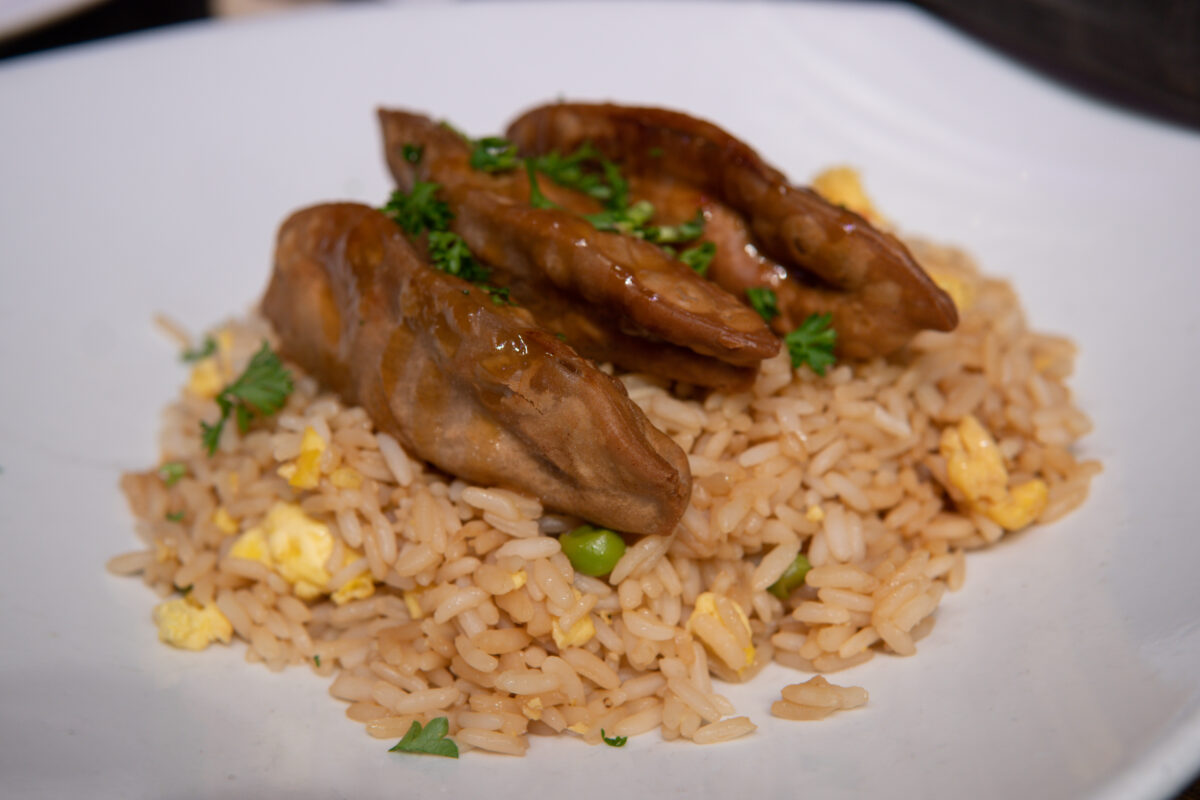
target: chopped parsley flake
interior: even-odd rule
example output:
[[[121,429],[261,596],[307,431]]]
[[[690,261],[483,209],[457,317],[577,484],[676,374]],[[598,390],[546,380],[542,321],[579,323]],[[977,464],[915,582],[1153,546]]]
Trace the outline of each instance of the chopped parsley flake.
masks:
[[[636,236],[640,238],[645,238],[646,225],[653,215],[655,210],[653,204],[643,200],[619,209],[610,209],[596,213],[583,216],[598,230],[617,232]]]
[[[457,234],[447,230],[431,231],[428,238],[428,249],[430,258],[436,268],[445,273],[475,283],[485,282],[490,279],[490,270],[479,264],[462,238]]]
[[[183,462],[175,461],[163,463],[159,468],[158,472],[166,487],[170,487],[175,484],[187,474],[187,467]]]
[[[506,172],[511,171],[516,168],[518,159],[516,145],[509,140],[499,137],[486,137],[472,141],[472,150],[469,163],[473,169],[491,173]]]
[[[695,272],[702,277],[706,276],[712,261],[716,253],[716,244],[710,241],[706,241],[685,250],[679,255],[679,259],[689,266]]]
[[[291,375],[264,339],[260,349],[255,354],[243,372],[217,395],[216,401],[221,412],[220,419],[213,425],[201,421],[202,441],[209,455],[215,454],[224,426],[232,413],[235,417],[240,432],[245,433],[255,415],[269,416],[280,410],[293,390]]]
[[[606,159],[589,143],[585,143],[568,155],[553,152],[528,160],[535,170],[545,175],[558,185],[580,192],[602,203],[609,208],[620,208],[627,203],[627,184],[614,163]]]
[[[558,206],[548,199],[541,190],[538,181],[535,169],[532,160],[525,160],[525,167],[530,187],[530,203],[534,208],[545,209],[553,209]]]
[[[424,149],[424,145],[416,145],[407,143],[402,146],[402,155],[405,161],[411,164],[417,164],[422,160]]]
[[[411,192],[407,193],[398,190],[392,193],[391,197],[381,210],[409,234],[416,235],[428,229],[432,231],[445,230],[453,216],[447,204],[436,198],[436,192],[440,187],[438,183],[416,181]]]
[[[643,237],[652,242],[661,244],[689,242],[698,238],[703,234],[705,223],[703,213],[699,208],[693,218],[681,224],[672,226],[650,226],[644,229]]]
[[[747,299],[752,307],[766,322],[770,323],[779,313],[776,293],[772,289],[765,287],[751,287],[746,290]]]
[[[814,314],[807,317],[800,326],[785,336],[784,341],[790,355],[793,367],[797,368],[802,364],[807,364],[819,375],[824,375],[828,367],[837,362],[833,352],[836,341],[836,332],[831,326],[832,318],[830,313]]]
[[[440,184],[432,182],[416,182],[411,193],[394,192],[389,201],[381,210],[413,237],[428,230],[427,246],[429,259],[434,267],[440,271],[467,281],[487,292],[493,303],[500,305],[513,304],[508,289],[490,285],[491,271],[478,262],[464,240],[447,228],[453,215],[446,203],[435,199]]]
[[[601,737],[606,745],[614,747],[622,747],[626,744],[628,737],[624,736],[606,737],[604,729],[601,729]]]
[[[406,734],[389,752],[421,753],[453,758],[459,758],[459,752],[456,743],[447,737],[448,729],[448,718],[439,717],[429,721],[423,728],[419,722],[414,720]]]
[[[188,363],[195,362],[212,355],[217,351],[217,342],[210,336],[206,336],[202,345],[198,348],[192,348],[186,349],[182,352],[180,357],[183,362]]]
[[[179,522],[183,520],[185,516],[185,512],[182,510],[174,512],[169,512],[165,514],[165,519],[169,521],[175,522]]]

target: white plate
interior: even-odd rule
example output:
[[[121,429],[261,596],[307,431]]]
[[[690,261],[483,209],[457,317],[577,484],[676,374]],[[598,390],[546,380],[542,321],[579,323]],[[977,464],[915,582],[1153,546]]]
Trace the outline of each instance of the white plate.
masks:
[[[1200,138],[1074,97],[992,56],[913,9],[871,5],[485,5],[341,10],[243,24],[201,24],[0,67],[5,146],[0,149],[0,368],[0,435],[1,769],[5,792],[23,796],[479,796],[484,792],[606,798],[629,796],[750,797],[1165,797],[1200,764],[1200,554],[1190,480],[1200,433],[1192,407],[1200,392],[1195,231],[1200,199]],[[495,130],[519,108],[560,95],[665,104],[697,112],[742,134],[798,179],[834,162],[858,164],[879,204],[907,230],[968,246],[989,270],[1015,279],[1035,326],[1076,336],[1084,349],[1073,385],[1097,424],[1083,454],[1106,462],[1087,506],[1059,524],[1021,535],[969,560],[967,587],[944,602],[938,627],[915,658],[879,657],[844,677],[871,689],[869,707],[816,725],[773,720],[766,705],[790,676],[780,669],[729,695],[762,726],[752,738],[710,749],[640,737],[621,750],[538,739],[524,761],[475,754],[458,761],[390,755],[326,696],[325,682],[298,668],[280,676],[241,662],[241,648],[183,654],[158,644],[148,615],[155,598],[137,581],[108,577],[103,561],[135,544],[130,516],[116,488],[119,472],[153,464],[160,411],[185,375],[149,318],[166,309],[197,329],[250,307],[266,283],[275,225],[294,207],[343,196],[378,203],[389,189],[372,110],[381,103],[428,109],[478,133]]]

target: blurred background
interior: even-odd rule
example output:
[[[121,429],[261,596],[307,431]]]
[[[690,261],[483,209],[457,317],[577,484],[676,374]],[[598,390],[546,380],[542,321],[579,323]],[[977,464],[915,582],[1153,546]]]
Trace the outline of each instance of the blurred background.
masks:
[[[1200,0],[912,0],[916,4],[987,45],[1054,80],[1109,103],[1195,129],[1200,129]],[[371,0],[0,0],[0,60],[102,38],[200,19],[276,14],[321,5],[363,3]]]

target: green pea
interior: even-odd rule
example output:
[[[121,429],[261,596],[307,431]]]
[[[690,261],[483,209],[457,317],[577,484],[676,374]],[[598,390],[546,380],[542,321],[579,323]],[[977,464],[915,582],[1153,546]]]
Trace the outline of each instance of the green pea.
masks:
[[[811,568],[811,564],[805,555],[801,553],[796,558],[787,568],[778,580],[767,589],[771,593],[782,600],[786,600],[793,590],[803,585],[807,574]]]
[[[611,530],[584,525],[560,536],[559,540],[561,548],[576,571],[588,576],[597,577],[608,574],[615,566],[625,551],[625,544],[620,535]]]

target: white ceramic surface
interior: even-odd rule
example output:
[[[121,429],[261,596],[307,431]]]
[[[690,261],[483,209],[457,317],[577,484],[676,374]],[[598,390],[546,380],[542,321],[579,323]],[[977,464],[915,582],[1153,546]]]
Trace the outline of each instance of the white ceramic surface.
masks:
[[[855,797],[859,796],[1165,798],[1200,765],[1200,547],[1189,485],[1200,435],[1192,410],[1198,391],[1196,224],[1200,207],[1200,137],[1094,104],[1010,65],[913,9],[857,3],[842,5],[480,5],[340,10],[233,24],[200,24],[0,66],[0,494],[0,793],[26,797],[469,797],[534,789],[537,796],[612,797]],[[1076,336],[1083,349],[1074,386],[1097,426],[1082,451],[1106,462],[1088,505],[1064,521],[969,558],[967,587],[944,602],[936,631],[910,660],[883,656],[839,678],[869,687],[869,707],[817,724],[782,723],[767,715],[768,700],[794,675],[778,669],[728,695],[762,726],[754,737],[710,750],[641,736],[621,750],[538,739],[524,761],[475,754],[458,761],[390,755],[326,696],[324,681],[299,668],[279,676],[243,663],[240,647],[185,654],[158,644],[148,616],[155,599],[138,581],[108,577],[103,561],[136,545],[130,517],[116,486],[120,471],[153,464],[159,411],[186,375],[149,320],[165,309],[197,330],[250,307],[265,284],[275,226],[292,208],[330,198],[382,201],[388,188],[372,111],[378,103],[427,109],[479,134],[497,128],[519,108],[560,95],[666,104],[712,118],[744,136],[797,179],[833,162],[859,165],[879,205],[906,230],[968,246],[988,270],[1013,278],[1037,327]]]

